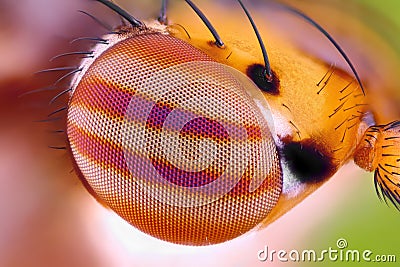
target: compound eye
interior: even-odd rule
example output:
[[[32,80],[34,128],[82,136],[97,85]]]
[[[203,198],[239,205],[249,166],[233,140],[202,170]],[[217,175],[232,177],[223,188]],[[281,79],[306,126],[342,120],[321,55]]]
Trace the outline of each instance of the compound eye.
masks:
[[[141,33],[120,41],[111,46],[94,60],[74,82],[74,90],[69,104],[67,130],[71,151],[82,180],[95,197],[141,231],[163,240],[181,244],[204,245],[219,243],[232,239],[250,230],[262,222],[276,204],[282,188],[282,173],[278,153],[271,133],[273,129],[267,104],[255,85],[243,74],[232,68],[213,61],[209,56],[185,42],[170,36],[157,33]]]

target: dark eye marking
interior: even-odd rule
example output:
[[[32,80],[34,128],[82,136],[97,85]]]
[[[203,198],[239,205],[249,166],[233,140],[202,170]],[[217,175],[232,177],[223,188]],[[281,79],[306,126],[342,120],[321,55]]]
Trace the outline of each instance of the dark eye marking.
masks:
[[[246,15],[251,24],[258,41],[261,50],[263,55],[265,65],[257,64],[250,66],[247,72],[248,75],[253,81],[262,91],[270,93],[275,95],[279,93],[278,89],[279,85],[279,81],[276,75],[272,70],[270,64],[268,55],[263,41],[256,25],[252,17],[247,9],[241,0],[238,1]]]
[[[268,93],[272,95],[279,95],[280,81],[278,78],[275,74],[273,70],[271,70],[271,80],[267,80],[265,77],[265,66],[264,66],[260,64],[252,64],[254,65],[250,65],[247,69],[247,76],[251,78],[252,80],[258,87],[260,89],[264,92]]]
[[[314,183],[320,182],[332,176],[337,171],[332,157],[327,153],[324,150],[321,146],[316,144],[311,139],[307,139],[299,142],[289,142],[282,147],[281,154],[286,161],[289,168],[301,182]]]

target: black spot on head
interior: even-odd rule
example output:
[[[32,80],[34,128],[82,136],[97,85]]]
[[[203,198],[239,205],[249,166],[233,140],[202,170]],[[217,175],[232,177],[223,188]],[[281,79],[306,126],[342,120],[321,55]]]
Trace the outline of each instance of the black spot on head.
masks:
[[[283,149],[281,151],[282,155],[287,162],[289,168],[296,176],[301,182],[306,182],[315,183],[320,182],[332,176],[336,172],[337,167],[330,156],[323,152],[323,148],[317,145],[310,140],[304,140],[300,142],[290,142],[284,145]]]
[[[264,66],[260,64],[254,64],[250,66],[249,66],[247,70],[247,74],[260,89],[264,92],[268,93],[272,95],[278,95],[279,93],[280,82],[278,78],[275,73],[271,70],[272,74],[272,79],[267,79],[265,72],[265,66]]]

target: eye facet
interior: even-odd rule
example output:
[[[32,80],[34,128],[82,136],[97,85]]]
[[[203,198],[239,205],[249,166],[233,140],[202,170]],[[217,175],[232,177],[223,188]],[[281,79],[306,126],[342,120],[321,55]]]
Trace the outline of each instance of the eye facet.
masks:
[[[142,32],[123,39],[102,53],[77,80],[69,104],[67,128],[69,141],[73,156],[83,179],[97,198],[133,225],[144,232],[161,239],[182,244],[203,245],[224,242],[250,230],[262,222],[275,205],[280,194],[282,183],[282,174],[277,150],[269,128],[267,110],[261,112],[254,98],[259,93],[254,84],[243,74],[230,67],[215,62],[203,52],[176,38],[157,32]],[[256,101],[263,101],[262,94]]]

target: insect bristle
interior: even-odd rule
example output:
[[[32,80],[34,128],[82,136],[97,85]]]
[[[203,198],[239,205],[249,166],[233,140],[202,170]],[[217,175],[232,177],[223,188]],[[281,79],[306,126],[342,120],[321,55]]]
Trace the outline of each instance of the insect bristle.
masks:
[[[57,80],[55,81],[54,86],[55,86],[64,80],[83,70],[82,68],[77,68],[67,73],[61,77]]]
[[[63,96],[72,91],[72,88],[68,88],[64,90],[59,93],[49,101],[49,105],[50,105],[54,103],[55,103],[56,100]]]
[[[82,58],[93,57],[93,51],[77,51],[75,52],[69,52],[60,54],[51,58],[50,61],[51,62],[57,59],[68,56],[81,55],[84,57]]]
[[[167,8],[168,2],[167,0],[162,0],[162,5],[159,16],[158,15],[158,20],[161,24],[166,25],[168,24],[167,12]]]
[[[55,118],[51,118],[39,120],[34,121],[34,122],[39,123],[50,123],[54,122],[59,121],[63,118],[61,117],[53,117]]]
[[[70,44],[77,43],[75,42],[82,41],[90,41],[95,43],[104,44],[108,44],[108,40],[98,37],[78,37],[80,38],[76,38],[71,41],[70,40]]]
[[[128,21],[132,26],[133,27],[142,27],[144,24],[140,21],[138,20],[129,13],[114,3],[110,1],[106,0],[95,0],[100,3],[101,3],[109,8]]]
[[[272,76],[271,68],[268,56],[263,40],[253,19],[248,10],[245,6],[241,0],[237,0],[244,11],[251,24],[256,35],[261,49],[262,51],[265,67],[264,72],[266,78],[268,82],[272,82],[273,77]]]
[[[49,146],[50,149],[59,150],[67,150],[67,147],[63,146]]]
[[[400,211],[400,197],[399,193],[400,189],[399,178],[396,178],[394,174],[384,174],[382,177],[381,170],[388,173],[388,171],[380,164],[378,168],[375,172],[374,177],[374,183],[378,197],[382,201],[383,201],[388,205],[390,201],[396,209]],[[393,181],[396,179],[397,183]]]
[[[99,19],[93,15],[87,12],[82,10],[78,10],[78,12],[79,12],[86,15],[92,19],[99,25],[108,31],[112,31],[113,29],[113,27],[107,24],[103,21]]]
[[[335,71],[335,66],[332,64],[329,69],[324,75],[320,81],[316,84],[318,88],[319,86],[320,88],[321,83],[323,83],[322,87],[321,87],[317,93],[319,95],[325,88],[328,84],[328,83]]]
[[[67,71],[72,71],[77,69],[80,67],[72,66],[67,66],[65,67],[60,67],[47,69],[41,70],[35,73],[36,74],[46,73],[50,72]]]
[[[55,86],[46,86],[44,87],[28,91],[23,93],[18,96],[20,98],[30,95],[43,92],[52,91],[56,90],[58,88]]]
[[[49,114],[48,113],[48,117],[51,117],[62,112],[67,110],[68,106],[63,106],[65,107],[62,107],[54,111]]]
[[[224,43],[218,33],[209,20],[201,10],[190,0],[185,0],[188,4],[198,16],[201,19],[212,34],[215,39],[215,44],[219,47],[221,48],[224,47]]]
[[[283,9],[289,11],[303,19],[321,32],[331,43],[334,46],[344,59],[354,74],[356,79],[360,86],[363,93],[365,97],[365,91],[361,80],[356,69],[350,59],[342,48],[336,40],[318,23],[310,17],[301,11],[297,9],[287,5],[281,5]]]
[[[363,143],[357,148],[354,159],[357,164],[367,170],[374,171],[374,184],[378,198],[387,204],[392,203],[396,209],[400,210],[400,126],[400,121],[395,121],[386,125],[376,125],[369,128],[364,135]]]

